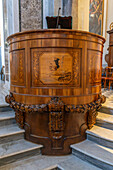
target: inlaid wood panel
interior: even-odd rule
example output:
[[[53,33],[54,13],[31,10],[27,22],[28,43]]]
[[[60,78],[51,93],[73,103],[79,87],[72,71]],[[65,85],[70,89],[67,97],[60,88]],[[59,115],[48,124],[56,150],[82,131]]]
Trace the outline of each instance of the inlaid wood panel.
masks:
[[[67,85],[76,87],[80,87],[81,85],[81,64],[82,60],[81,55],[81,49],[76,49],[69,51],[71,50],[64,50],[66,51],[59,49],[59,50],[54,49],[54,53],[52,48],[51,52],[50,50],[46,51],[39,49],[31,49],[31,87],[45,86],[61,86],[63,87]]]
[[[102,55],[101,52],[92,50],[88,50],[88,69],[87,67],[88,71],[88,74],[89,84],[94,85],[101,83],[101,72],[102,58],[101,60]]]
[[[26,80],[25,76],[26,72],[25,67],[25,50],[23,49],[19,50],[18,50],[11,52],[10,59],[11,65],[10,63],[11,68],[10,66],[11,72],[11,84],[14,85],[21,86],[25,86],[25,82]]]

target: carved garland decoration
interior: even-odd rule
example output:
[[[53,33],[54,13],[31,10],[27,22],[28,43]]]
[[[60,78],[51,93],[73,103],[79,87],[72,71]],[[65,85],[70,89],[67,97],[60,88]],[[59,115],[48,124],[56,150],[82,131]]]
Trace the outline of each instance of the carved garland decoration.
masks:
[[[62,137],[62,133],[64,129],[64,122],[63,124],[64,114],[66,112],[75,112],[84,113],[88,112],[88,127],[89,129],[95,124],[96,120],[97,110],[99,110],[101,106],[101,103],[104,103],[106,99],[105,96],[101,95],[99,97],[97,101],[92,102],[88,104],[80,105],[66,105],[58,98],[57,97],[53,98],[52,99],[49,103],[45,104],[37,105],[28,105],[16,102],[14,98],[12,93],[9,94],[11,95],[7,95],[5,99],[7,103],[9,103],[11,108],[15,110],[16,114],[16,118],[17,122],[22,129],[24,126],[24,114],[25,112],[29,113],[36,112],[48,112],[49,114],[49,130],[55,140],[59,138],[59,135],[57,136],[59,130],[60,135],[61,133],[60,137]]]
[[[34,112],[47,112],[51,110],[51,112],[55,110],[56,111],[73,112],[86,113],[84,112],[90,111],[96,109],[94,110],[99,110],[101,106],[101,103],[104,103],[106,99],[104,95],[100,95],[97,101],[92,102],[88,104],[80,105],[66,105],[61,101],[59,97],[57,98],[58,97],[53,97],[51,101],[50,102],[46,104],[36,105],[29,105],[16,102],[14,98],[12,93],[11,92],[9,96],[8,94],[5,98],[6,102],[9,103],[11,108],[18,112],[25,112],[29,113]]]

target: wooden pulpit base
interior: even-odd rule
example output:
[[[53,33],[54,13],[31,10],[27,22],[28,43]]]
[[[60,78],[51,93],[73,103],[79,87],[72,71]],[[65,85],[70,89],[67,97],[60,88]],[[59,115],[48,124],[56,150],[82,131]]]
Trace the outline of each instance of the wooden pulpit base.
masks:
[[[42,154],[51,155],[63,155],[71,153],[71,150],[70,145],[84,140],[85,138],[85,132],[87,128],[91,128],[96,122],[96,120],[97,110],[101,107],[101,103],[105,102],[105,98],[104,96],[100,96],[97,101],[84,105],[75,106],[73,105],[65,105],[60,98],[52,98],[49,103],[41,105],[27,105],[15,102],[15,100],[12,94],[11,94],[7,96],[6,95],[6,100],[15,111],[15,117],[18,124],[20,128],[25,129],[25,138],[30,141],[40,144],[44,145],[43,149],[42,150]]]

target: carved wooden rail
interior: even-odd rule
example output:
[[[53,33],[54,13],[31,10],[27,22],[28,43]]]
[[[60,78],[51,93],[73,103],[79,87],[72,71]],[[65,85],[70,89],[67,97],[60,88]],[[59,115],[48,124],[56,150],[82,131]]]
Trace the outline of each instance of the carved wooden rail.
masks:
[[[6,100],[15,111],[16,120],[20,127],[25,129],[25,138],[39,144],[43,144],[42,154],[59,155],[71,153],[70,145],[81,141],[85,139],[85,132],[87,128],[91,128],[95,122],[98,109],[101,107],[101,103],[105,101],[105,98],[101,94],[101,71],[102,59],[103,45],[105,41],[104,38],[98,35],[82,31],[66,30],[56,30],[40,30],[28,31],[12,35],[8,38],[10,50],[10,56],[11,84],[10,95],[6,97]]]

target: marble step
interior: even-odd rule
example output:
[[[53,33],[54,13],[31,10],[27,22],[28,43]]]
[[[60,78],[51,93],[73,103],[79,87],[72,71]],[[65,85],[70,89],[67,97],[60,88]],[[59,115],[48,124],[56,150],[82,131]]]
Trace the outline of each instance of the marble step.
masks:
[[[87,140],[86,140],[82,142],[77,144],[71,145],[72,150],[72,154],[84,160],[85,161],[87,161],[93,164],[94,165],[98,166],[100,168],[109,170],[113,170],[113,149],[108,148],[100,145],[91,141]]]
[[[109,90],[105,90],[105,92],[104,90],[102,94],[106,96],[106,101],[103,105],[102,103],[102,109],[101,107],[100,112],[102,112],[108,114],[113,114],[113,90],[107,91]]]
[[[110,91],[111,95],[110,94],[107,96],[106,97],[106,102],[103,104],[102,105],[101,109],[98,111],[108,114],[112,114],[113,116],[113,90],[111,93]]]
[[[76,170],[74,169],[81,170],[99,170],[101,169],[91,164],[80,159],[76,157],[77,158],[72,158],[63,162],[62,162],[58,164],[58,170]]]
[[[24,137],[24,133],[25,131],[24,130],[19,128],[16,124],[12,125],[9,125],[1,127],[0,128],[0,144],[12,141],[17,140],[23,139]]]
[[[26,170],[76,170],[74,169],[81,170],[100,170],[100,169],[93,165],[78,158],[72,155],[66,156],[48,156],[39,155],[25,159],[0,167],[0,170],[10,170],[8,169],[15,170],[21,170],[19,169]]]
[[[101,90],[102,91],[102,95],[103,95],[107,98],[111,97],[113,94],[113,90],[107,90],[109,89],[105,90],[103,87]]]
[[[13,162],[19,159],[25,158],[29,156],[38,155],[42,152],[41,151],[42,145],[35,144],[27,141],[23,139],[15,141],[12,141],[4,144],[0,144],[0,166],[4,165],[5,164]]]
[[[95,126],[91,129],[86,131],[87,135],[87,139],[99,144],[103,146],[104,146],[108,147],[113,148],[113,130],[101,127],[94,125]]]
[[[113,124],[113,115],[100,112],[98,112],[97,120],[98,120],[108,123]]]
[[[13,109],[8,106],[10,105],[0,105],[0,112],[13,111]]]
[[[100,112],[108,114],[113,115],[113,107],[109,105],[107,106],[103,106],[103,104],[99,111]],[[113,105],[113,104],[112,103],[112,105]]]
[[[15,113],[12,111],[8,111],[6,112],[0,112],[0,127],[3,126],[14,124],[16,123],[15,117]]]
[[[113,130],[113,115],[100,112],[98,112],[98,115],[96,121],[96,125],[107,128]]]

